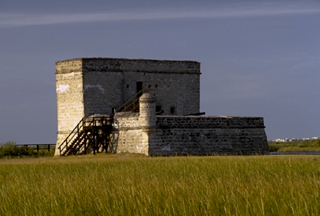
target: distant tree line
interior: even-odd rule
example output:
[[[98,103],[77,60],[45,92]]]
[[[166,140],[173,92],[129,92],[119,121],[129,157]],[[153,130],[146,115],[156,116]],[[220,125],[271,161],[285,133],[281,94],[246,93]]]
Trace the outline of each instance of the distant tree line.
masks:
[[[274,141],[269,142],[269,147],[270,151],[320,151],[320,139],[314,139],[310,140],[297,141],[287,142],[272,142]]]

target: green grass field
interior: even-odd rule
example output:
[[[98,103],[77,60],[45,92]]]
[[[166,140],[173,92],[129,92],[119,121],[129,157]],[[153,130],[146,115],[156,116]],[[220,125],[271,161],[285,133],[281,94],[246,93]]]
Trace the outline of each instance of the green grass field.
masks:
[[[137,155],[108,155],[102,154],[97,156],[88,155],[84,156],[41,158],[7,159],[0,159],[0,209],[1,215],[320,215],[320,156],[219,156],[197,157],[148,157]]]
[[[315,139],[311,140],[302,141],[286,142],[268,142],[269,147],[270,151],[279,152],[320,152],[320,140],[318,139]]]

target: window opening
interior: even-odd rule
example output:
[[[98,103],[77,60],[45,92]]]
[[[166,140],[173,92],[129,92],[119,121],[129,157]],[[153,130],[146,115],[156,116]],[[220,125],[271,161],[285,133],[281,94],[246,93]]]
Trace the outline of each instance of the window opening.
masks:
[[[175,114],[175,107],[171,107],[170,109],[170,113],[173,114]]]
[[[161,114],[162,113],[162,109],[161,105],[157,105],[156,108],[156,114]]]
[[[142,94],[142,92],[141,92],[143,88],[143,84],[142,86],[143,82],[136,82],[136,89],[137,97],[140,97]]]

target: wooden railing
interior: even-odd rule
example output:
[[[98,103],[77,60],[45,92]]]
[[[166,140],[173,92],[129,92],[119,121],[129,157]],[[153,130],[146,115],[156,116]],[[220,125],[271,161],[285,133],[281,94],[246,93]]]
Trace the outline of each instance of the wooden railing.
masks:
[[[57,145],[55,144],[17,144],[17,146],[22,146],[34,148],[39,154],[40,149],[41,150],[47,151],[49,152],[51,148],[53,148]]]
[[[135,112],[139,112],[139,98],[142,94],[147,93],[152,93],[155,97],[155,90],[153,89],[143,89],[140,91],[125,103],[119,108],[115,111],[120,112],[130,112],[128,111]]]
[[[86,117],[82,118],[79,122],[66,138],[60,145],[58,148],[59,150],[60,155],[66,155],[72,152],[69,151],[74,151],[73,154],[77,153],[88,138],[88,134],[86,134],[85,129],[92,128],[96,128],[96,127],[109,125],[111,128],[113,120],[113,117],[105,117],[107,116],[98,117],[92,116],[94,117]]]
[[[83,130],[84,122],[85,122],[85,118],[82,118],[79,122],[69,134],[66,138],[60,145],[58,148],[59,150],[60,155],[64,155],[64,154],[67,150],[69,147],[69,143],[72,143],[78,136],[81,130]]]

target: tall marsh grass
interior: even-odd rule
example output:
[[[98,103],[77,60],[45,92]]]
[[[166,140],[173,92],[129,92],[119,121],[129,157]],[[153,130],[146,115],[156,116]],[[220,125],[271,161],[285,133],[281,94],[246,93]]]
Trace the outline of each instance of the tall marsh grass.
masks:
[[[2,215],[320,215],[320,156],[227,156],[193,157],[145,157],[137,155],[99,155],[97,156],[57,157],[52,158],[0,160],[0,211]]]

